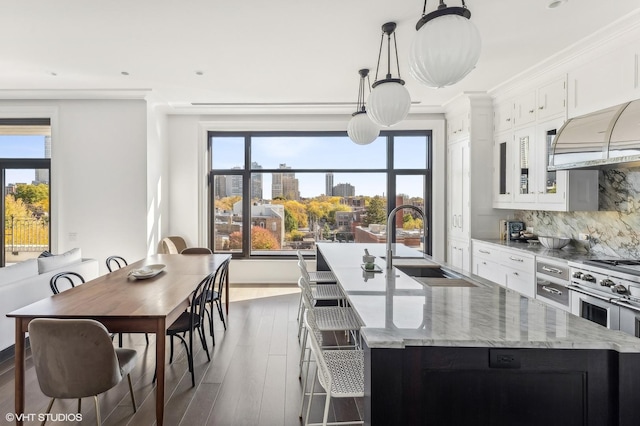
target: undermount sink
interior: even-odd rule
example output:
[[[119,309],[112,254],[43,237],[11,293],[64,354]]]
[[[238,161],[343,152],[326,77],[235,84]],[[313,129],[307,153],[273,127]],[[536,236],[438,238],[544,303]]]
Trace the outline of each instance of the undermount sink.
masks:
[[[412,266],[401,266],[399,265],[395,268],[410,276],[417,281],[424,285],[435,287],[476,287],[476,285],[462,277],[454,273],[441,269],[439,265],[422,267]]]

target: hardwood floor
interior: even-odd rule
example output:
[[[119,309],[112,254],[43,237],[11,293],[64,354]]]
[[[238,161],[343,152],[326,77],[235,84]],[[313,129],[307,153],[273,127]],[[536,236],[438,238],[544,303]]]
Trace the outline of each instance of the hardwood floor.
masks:
[[[173,364],[166,367],[166,386],[165,425],[200,425],[215,426],[234,425],[300,425],[299,413],[302,383],[298,378],[298,363],[301,349],[297,339],[297,315],[299,291],[296,286],[232,287],[230,291],[230,305],[228,325],[226,332],[218,318],[214,318],[215,330],[215,345],[211,351],[211,337],[207,336],[212,357],[209,363],[199,341],[194,342],[196,387],[192,388],[185,352],[176,338]],[[138,409],[134,415],[126,380],[99,398],[103,426],[137,425],[155,425],[155,394],[152,382],[155,359],[154,337],[150,335],[150,345],[146,346],[143,334],[124,334],[124,347],[134,347],[138,352],[137,366],[131,373]],[[92,397],[82,400],[82,422],[64,421],[64,415],[76,412],[77,404],[76,400],[56,400],[52,412],[59,416],[49,425],[96,425],[96,417]],[[26,374],[26,414],[34,414],[34,421],[26,421],[26,425],[38,425],[37,414],[45,412],[49,399],[40,392],[32,362],[28,358]],[[13,424],[6,421],[6,414],[14,412],[14,360],[10,359],[0,365],[0,424]],[[330,420],[335,419],[336,411],[340,419],[358,419],[362,409],[360,401],[347,401],[333,400]],[[310,421],[321,421],[325,397],[314,397]]]

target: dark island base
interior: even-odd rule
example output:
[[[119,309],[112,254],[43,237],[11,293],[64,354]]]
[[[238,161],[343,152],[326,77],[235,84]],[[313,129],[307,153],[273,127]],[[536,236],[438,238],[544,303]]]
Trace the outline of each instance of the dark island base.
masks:
[[[495,348],[415,347],[400,349],[369,349],[365,344],[365,425],[530,425],[535,426],[570,425],[639,425],[640,419],[640,354],[622,354],[609,350],[513,349]]]

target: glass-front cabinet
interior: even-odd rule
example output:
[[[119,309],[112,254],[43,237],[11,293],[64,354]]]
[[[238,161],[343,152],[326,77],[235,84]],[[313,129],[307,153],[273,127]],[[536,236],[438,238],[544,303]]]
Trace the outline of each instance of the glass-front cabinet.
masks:
[[[538,192],[536,174],[539,170],[536,163],[536,152],[535,127],[528,127],[514,133],[514,145],[516,180],[516,188],[514,201],[519,202],[534,202]]]
[[[494,178],[493,182],[494,190],[494,207],[499,207],[512,208],[510,206],[513,201],[513,189],[512,189],[514,166],[514,162],[512,158],[513,136],[513,132],[506,132],[500,134],[495,137],[494,150]]]

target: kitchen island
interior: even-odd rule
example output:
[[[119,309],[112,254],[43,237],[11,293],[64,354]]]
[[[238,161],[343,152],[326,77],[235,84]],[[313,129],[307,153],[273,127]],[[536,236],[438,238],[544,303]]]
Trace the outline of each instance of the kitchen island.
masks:
[[[384,244],[320,244],[318,248],[318,270],[331,269],[363,324],[361,332],[365,354],[365,424],[506,425],[637,425],[640,418],[640,405],[635,400],[640,393],[640,340],[623,333],[610,330],[480,278],[437,263],[428,258],[417,259],[422,253],[403,246],[396,247],[396,254],[402,257],[388,274],[386,267]],[[381,272],[364,271],[361,265],[365,247],[375,257]]]

